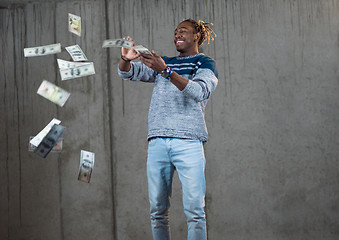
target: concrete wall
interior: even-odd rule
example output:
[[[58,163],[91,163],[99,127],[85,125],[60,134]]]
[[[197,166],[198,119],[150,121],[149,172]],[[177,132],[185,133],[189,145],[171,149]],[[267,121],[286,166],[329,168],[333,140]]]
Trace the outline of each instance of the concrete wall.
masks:
[[[187,0],[183,1],[131,0],[53,1],[1,0],[0,8],[0,239],[8,240],[151,239],[146,182],[147,114],[152,88],[151,84],[124,82],[117,76],[117,65],[120,59],[119,49],[102,49],[101,45],[104,39],[130,35],[139,43],[163,55],[172,56],[177,54],[172,41],[174,28],[184,18],[194,18],[212,22],[218,38],[209,45],[204,44],[201,51],[216,59],[219,72],[219,84],[207,106],[206,118],[211,140],[206,144],[207,212],[209,239],[230,239],[234,240],[257,239],[263,240],[282,239],[338,239],[339,230],[339,96],[338,91],[339,1],[335,0],[241,0],[223,1]],[[23,48],[58,43],[64,46],[79,44],[89,59],[95,63],[96,75],[79,79],[61,81],[55,58],[69,59],[67,52],[43,57],[23,58]],[[28,138],[39,132],[54,117],[60,119],[67,128],[63,135],[65,147],[61,153],[50,153],[45,160],[28,151]],[[175,174],[171,213],[171,228],[173,240],[186,240],[187,229],[182,208],[180,182]],[[68,102],[61,108],[37,95],[36,91],[44,78],[71,92]],[[80,149],[96,152],[94,173],[89,184],[77,181]],[[73,13],[82,17],[83,35],[79,37],[67,31],[67,13]]]

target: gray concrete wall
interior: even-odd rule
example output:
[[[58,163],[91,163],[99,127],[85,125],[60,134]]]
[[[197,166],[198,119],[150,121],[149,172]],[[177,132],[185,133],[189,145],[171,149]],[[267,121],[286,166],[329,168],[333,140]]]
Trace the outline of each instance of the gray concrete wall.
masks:
[[[101,45],[104,39],[130,35],[139,43],[163,55],[172,56],[177,54],[172,41],[174,28],[184,18],[193,18],[213,22],[217,38],[210,45],[204,44],[200,50],[216,59],[219,72],[219,84],[207,106],[206,117],[210,138],[205,147],[207,162],[207,193],[206,206],[209,239],[257,240],[285,239],[306,240],[339,239],[339,114],[338,73],[339,53],[339,0],[279,0],[210,1],[196,0],[175,1],[137,0],[50,1],[1,0],[0,5],[0,205],[0,239],[8,240],[151,239],[146,182],[147,114],[152,88],[151,84],[124,82],[117,76],[117,65],[120,59],[119,49],[102,49]],[[96,75],[79,79],[61,81],[55,58],[70,59],[66,52],[43,57],[23,58],[23,48],[49,44],[58,42],[65,46],[79,44],[89,59],[95,63]],[[54,117],[60,119],[67,128],[63,135],[65,147],[61,153],[50,153],[45,160],[28,151],[28,140]],[[186,240],[186,223],[182,208],[180,182],[175,174],[171,213],[171,228],[173,240]],[[37,95],[36,91],[43,79],[53,82],[72,93],[65,106],[61,108]],[[95,168],[90,184],[77,182],[80,149],[96,152]],[[69,12],[82,16],[83,36],[79,37],[67,31],[67,16]]]

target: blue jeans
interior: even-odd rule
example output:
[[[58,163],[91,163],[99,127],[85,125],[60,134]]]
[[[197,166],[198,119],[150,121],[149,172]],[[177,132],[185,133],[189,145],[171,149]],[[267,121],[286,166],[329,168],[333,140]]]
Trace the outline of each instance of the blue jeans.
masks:
[[[148,149],[147,170],[151,222],[154,240],[170,240],[169,219],[169,214],[170,200],[172,192],[172,179],[174,170],[177,170],[182,186],[184,211],[187,217],[188,235],[188,240],[206,240],[206,223],[204,207],[205,207],[205,196],[206,188],[204,171],[206,162],[204,154],[203,145],[201,141],[196,140],[173,138],[154,138],[149,141]]]

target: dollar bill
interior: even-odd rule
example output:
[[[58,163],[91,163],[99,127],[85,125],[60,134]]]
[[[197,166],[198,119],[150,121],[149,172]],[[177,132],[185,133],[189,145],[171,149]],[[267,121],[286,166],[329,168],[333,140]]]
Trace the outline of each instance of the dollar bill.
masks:
[[[31,144],[36,147],[40,144],[42,140],[47,134],[50,130],[54,124],[59,124],[62,122],[54,117],[47,126],[42,130],[32,139],[30,141]]]
[[[77,62],[78,61],[86,61],[88,60],[84,53],[80,47],[79,45],[75,45],[66,47],[65,48],[67,51],[71,56],[73,60],[73,61]]]
[[[88,64],[88,62],[82,63],[84,62],[76,62],[68,61],[60,59],[57,59],[59,69],[75,68],[76,67],[82,66]]]
[[[61,77],[62,80],[67,80],[82,77],[91,75],[95,74],[95,71],[93,62],[89,62],[85,64],[77,67],[71,68],[59,69]]]
[[[112,47],[120,47],[129,48],[133,47],[133,42],[129,40],[119,39],[109,39],[104,41],[102,46],[103,48]]]
[[[58,140],[61,136],[65,129],[65,127],[57,124],[54,124],[50,130],[37,147],[34,151],[34,153],[35,153],[41,157],[46,158],[49,153],[53,148],[56,144]]]
[[[64,140],[63,138],[59,138],[56,144],[52,149],[51,152],[61,152],[63,147],[63,140]],[[31,152],[35,152],[33,151],[37,148],[29,142],[28,147],[28,151]],[[29,141],[34,138],[34,136],[30,136]]]
[[[138,52],[150,55],[152,55],[151,51],[149,50],[145,47],[141,45],[137,45],[137,46],[132,47]]]
[[[61,51],[61,44],[59,43],[55,44],[54,44],[42,46],[28,48],[24,48],[24,56],[27,57],[43,56],[53,54],[60,53]]]
[[[70,13],[68,13],[68,28],[69,32],[71,32],[79,36],[81,36],[81,17]]]
[[[95,153],[83,150],[81,150],[80,159],[80,165],[79,169],[78,180],[84,182],[89,183],[91,178],[92,172],[94,167]]]
[[[41,84],[37,92],[37,94],[38,94],[49,100],[54,103],[62,107],[70,96],[70,93],[59,87],[51,83],[46,80],[44,80]]]

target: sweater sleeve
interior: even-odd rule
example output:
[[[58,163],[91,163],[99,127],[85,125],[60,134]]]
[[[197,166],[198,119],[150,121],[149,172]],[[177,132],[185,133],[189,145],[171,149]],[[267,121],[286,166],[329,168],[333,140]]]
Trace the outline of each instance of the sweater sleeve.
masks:
[[[127,72],[121,71],[118,66],[118,72],[119,76],[125,80],[139,81],[148,82],[153,82],[155,81],[156,73],[155,71],[147,67],[147,66],[140,62],[131,62],[131,67],[129,71]]]
[[[218,75],[215,63],[215,61],[211,59],[207,61],[203,63],[202,63],[196,72],[195,76],[190,80],[186,86],[182,91],[182,92],[190,97],[192,97],[195,101],[200,102],[208,99],[216,87],[218,82]]]

